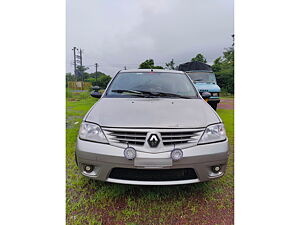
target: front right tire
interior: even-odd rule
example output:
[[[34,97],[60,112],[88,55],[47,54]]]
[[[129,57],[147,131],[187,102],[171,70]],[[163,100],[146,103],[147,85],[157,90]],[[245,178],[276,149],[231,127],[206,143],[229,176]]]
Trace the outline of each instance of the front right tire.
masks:
[[[219,103],[213,102],[208,102],[211,107],[216,111],[217,109],[217,104]]]

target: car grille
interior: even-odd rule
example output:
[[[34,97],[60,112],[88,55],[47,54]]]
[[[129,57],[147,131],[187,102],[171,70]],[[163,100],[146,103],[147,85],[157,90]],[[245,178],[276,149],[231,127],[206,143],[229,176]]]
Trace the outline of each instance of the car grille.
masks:
[[[189,168],[179,169],[140,169],[120,168],[113,168],[109,176],[109,178],[119,179],[124,180],[145,181],[174,181],[183,180],[196,179],[197,177],[196,173],[195,173],[194,169]]]
[[[128,146],[132,146],[137,150],[149,152],[162,152],[171,150],[175,147],[180,148],[185,148],[197,145],[198,142],[205,128],[199,129],[146,129],[140,128],[136,129],[122,128],[102,128],[110,144],[118,147],[125,148]],[[151,148],[148,143],[147,140],[152,133],[157,134],[162,144],[157,147]]]
[[[208,92],[209,92],[208,89],[203,89],[199,90],[199,93]]]
[[[182,144],[191,142],[195,142],[199,141],[199,135],[197,131],[189,131],[185,132],[161,132],[161,134],[162,140],[164,145],[171,145]]]
[[[107,137],[108,137],[111,142],[131,144],[132,145],[144,145],[146,139],[147,133],[148,132],[141,132],[126,130],[120,130],[108,129],[104,129],[106,132]]]

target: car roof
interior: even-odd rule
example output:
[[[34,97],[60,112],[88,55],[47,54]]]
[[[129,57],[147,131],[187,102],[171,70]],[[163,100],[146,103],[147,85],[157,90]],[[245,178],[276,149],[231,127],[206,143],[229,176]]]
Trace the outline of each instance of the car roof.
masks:
[[[184,74],[184,72],[175,70],[158,69],[131,69],[129,70],[122,70],[118,72],[121,73],[135,73],[148,72],[152,72],[167,73],[175,73]]]

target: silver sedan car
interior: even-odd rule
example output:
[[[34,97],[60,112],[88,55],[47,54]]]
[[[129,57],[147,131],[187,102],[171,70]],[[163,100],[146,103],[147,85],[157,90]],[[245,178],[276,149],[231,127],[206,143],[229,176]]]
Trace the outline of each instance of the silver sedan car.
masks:
[[[172,70],[142,69],[138,70],[125,70],[118,72],[102,95],[96,90],[90,94],[99,99],[85,116],[80,128],[76,148],[76,162],[82,174],[87,177],[103,181],[125,184],[146,185],[172,185],[193,183],[206,181],[224,176],[229,153],[228,140],[222,120],[204,99],[209,97],[209,93],[205,93],[201,96],[186,73]]]

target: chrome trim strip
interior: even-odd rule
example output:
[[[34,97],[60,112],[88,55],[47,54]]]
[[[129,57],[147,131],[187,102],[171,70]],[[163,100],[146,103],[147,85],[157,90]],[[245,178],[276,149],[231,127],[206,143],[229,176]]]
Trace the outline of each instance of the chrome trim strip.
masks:
[[[123,184],[141,185],[177,185],[184,184],[197,183],[201,181],[198,179],[183,180],[175,181],[143,181],[125,180],[111,178],[107,178],[107,180],[105,181],[109,182]]]

